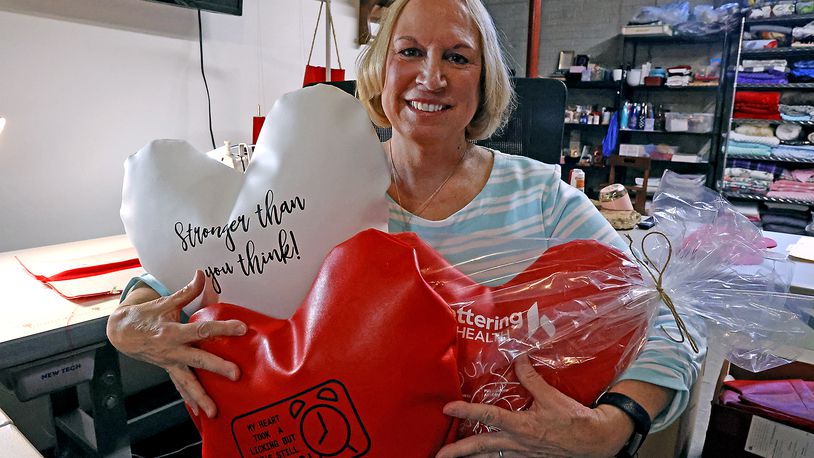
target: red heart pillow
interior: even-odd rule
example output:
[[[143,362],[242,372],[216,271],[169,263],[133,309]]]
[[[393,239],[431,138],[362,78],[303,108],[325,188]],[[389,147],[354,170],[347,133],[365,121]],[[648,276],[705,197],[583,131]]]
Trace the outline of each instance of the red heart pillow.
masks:
[[[360,456],[431,456],[455,438],[455,422],[441,412],[445,403],[461,398],[456,358],[456,337],[454,315],[446,303],[421,277],[413,248],[398,237],[369,229],[331,250],[301,307],[290,320],[277,320],[235,305],[217,304],[196,312],[190,321],[238,319],[248,324],[249,332],[243,337],[214,339],[200,343],[201,348],[238,364],[243,374],[237,383],[204,370],[196,373],[220,410],[217,418],[193,417],[203,438],[203,457]]]
[[[650,316],[653,310],[646,302],[649,295],[642,295],[640,270],[618,250],[592,240],[577,240],[550,248],[519,274],[501,286],[487,287],[476,283],[452,267],[443,267],[443,259],[414,235],[412,241],[416,248],[424,277],[455,310],[458,324],[458,354],[463,396],[466,401],[493,404],[512,410],[527,409],[533,399],[518,381],[510,363],[521,353],[528,352],[536,369],[549,384],[585,405],[591,405],[635,357],[645,340]],[[486,426],[462,424],[462,435],[483,431]]]

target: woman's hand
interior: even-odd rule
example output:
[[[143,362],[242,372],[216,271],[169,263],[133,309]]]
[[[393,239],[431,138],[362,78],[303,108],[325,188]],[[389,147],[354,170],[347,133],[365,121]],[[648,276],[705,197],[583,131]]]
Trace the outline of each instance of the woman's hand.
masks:
[[[217,373],[234,381],[240,377],[240,371],[237,365],[202,350],[193,347],[191,343],[217,336],[239,336],[245,334],[247,326],[238,320],[218,321],[209,321],[186,324],[179,323],[181,309],[203,292],[205,281],[203,272],[197,271],[191,283],[170,296],[156,298],[157,294],[149,288],[141,288],[132,291],[120,307],[110,315],[107,325],[107,334],[110,341],[119,351],[131,357],[157,365],[165,369],[181,395],[196,415],[201,408],[210,419],[218,413],[214,402],[207,394],[191,369],[193,367]]]
[[[528,411],[514,412],[494,406],[457,401],[447,404],[444,409],[445,414],[464,419],[468,419],[499,428],[499,432],[486,433],[466,438],[442,448],[435,458],[471,456],[496,458],[501,457],[612,457],[622,448],[633,432],[633,423],[620,409],[607,405],[602,405],[595,409],[588,408],[563,394],[545,382],[532,366],[526,354],[515,360],[515,370],[520,382],[533,396],[534,402]]]

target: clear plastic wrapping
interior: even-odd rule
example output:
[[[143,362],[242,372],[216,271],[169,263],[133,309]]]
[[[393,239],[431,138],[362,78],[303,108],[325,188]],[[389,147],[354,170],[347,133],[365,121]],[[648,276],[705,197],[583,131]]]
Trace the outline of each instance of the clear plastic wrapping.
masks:
[[[760,230],[735,211],[729,203],[710,189],[689,185],[667,173],[654,200],[655,227],[651,232],[633,231],[627,251],[583,239],[564,243],[550,239],[484,240],[490,254],[459,262],[441,271],[424,271],[425,278],[454,309],[458,325],[458,358],[464,398],[470,401],[491,404],[514,410],[527,409],[533,399],[518,382],[511,364],[519,355],[528,354],[535,369],[554,387],[587,406],[594,402],[632,362],[645,344],[648,333],[664,333],[689,352],[703,351],[704,336],[690,333],[688,329],[707,329],[732,362],[753,371],[764,370],[795,359],[801,349],[811,345],[811,330],[804,321],[812,314],[814,297],[788,294],[791,266],[784,255],[767,251]],[[653,329],[653,318],[670,304],[675,310],[673,327]],[[464,423],[460,432],[463,436],[489,430],[489,425]]]

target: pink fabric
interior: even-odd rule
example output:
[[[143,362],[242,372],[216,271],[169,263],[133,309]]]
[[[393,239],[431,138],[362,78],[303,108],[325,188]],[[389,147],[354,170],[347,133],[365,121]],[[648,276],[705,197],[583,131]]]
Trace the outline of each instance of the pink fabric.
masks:
[[[776,191],[792,191],[808,193],[814,193],[814,183],[805,183],[797,181],[779,180],[772,183],[769,190]]]
[[[795,170],[791,172],[792,175],[797,181],[807,183],[814,183],[814,169],[798,169],[800,170]]]
[[[814,382],[792,379],[790,380],[735,380],[724,382],[725,390],[721,396],[721,401],[726,405],[736,406],[760,415],[766,417],[786,422],[810,431],[814,430],[814,386]]]

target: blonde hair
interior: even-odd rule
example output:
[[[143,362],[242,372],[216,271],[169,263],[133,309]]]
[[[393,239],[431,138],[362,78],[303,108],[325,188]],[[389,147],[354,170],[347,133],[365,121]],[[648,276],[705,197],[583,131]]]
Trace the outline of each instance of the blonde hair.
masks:
[[[496,29],[491,17],[480,0],[461,0],[465,5],[480,34],[482,57],[483,58],[478,108],[466,129],[466,140],[481,140],[489,137],[507,123],[509,114],[514,107],[515,97],[504,55],[501,49]],[[357,83],[357,95],[367,110],[372,121],[379,127],[391,127],[383,109],[382,98],[387,57],[396,23],[406,5],[411,0],[397,0],[388,10],[376,37],[368,48],[362,51],[358,60]]]

